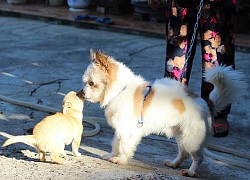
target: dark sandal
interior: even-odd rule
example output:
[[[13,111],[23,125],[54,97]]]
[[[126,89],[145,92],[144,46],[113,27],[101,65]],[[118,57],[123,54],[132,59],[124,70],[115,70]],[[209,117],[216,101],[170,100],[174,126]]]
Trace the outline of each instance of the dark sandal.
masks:
[[[96,21],[97,22],[105,24],[113,24],[113,21],[109,18],[97,18]]]
[[[228,120],[227,122],[227,118],[217,118],[219,119],[215,119],[212,124],[214,133],[213,136],[216,137],[224,137],[228,135],[229,125]]]

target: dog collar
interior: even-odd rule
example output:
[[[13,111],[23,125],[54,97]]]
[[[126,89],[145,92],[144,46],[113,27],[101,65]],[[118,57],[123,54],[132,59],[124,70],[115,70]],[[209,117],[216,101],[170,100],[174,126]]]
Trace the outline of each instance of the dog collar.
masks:
[[[115,96],[116,97],[124,91],[127,87],[127,85],[125,86],[113,97],[106,103],[105,102],[106,105],[110,103],[114,98],[115,100]]]
[[[143,93],[144,98],[143,100],[143,104],[144,106],[144,103],[148,95],[151,91],[152,87],[153,86],[150,85],[146,86],[146,87]],[[138,120],[137,127],[139,128],[143,126],[143,118],[142,113],[141,111],[141,115],[139,119]],[[143,106],[142,107],[143,110]]]

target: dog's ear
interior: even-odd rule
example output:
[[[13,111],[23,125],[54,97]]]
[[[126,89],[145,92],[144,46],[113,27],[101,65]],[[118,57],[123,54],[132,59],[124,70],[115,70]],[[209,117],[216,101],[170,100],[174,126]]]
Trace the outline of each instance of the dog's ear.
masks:
[[[95,62],[96,60],[96,54],[93,49],[90,49],[90,58],[92,62]]]
[[[68,110],[71,108],[72,104],[69,102],[67,102],[63,104],[63,107],[62,112],[64,115],[67,114]]]
[[[101,65],[102,66],[108,71],[110,70],[110,63],[108,59],[108,56],[107,56],[100,51],[97,51],[96,54],[96,63]]]

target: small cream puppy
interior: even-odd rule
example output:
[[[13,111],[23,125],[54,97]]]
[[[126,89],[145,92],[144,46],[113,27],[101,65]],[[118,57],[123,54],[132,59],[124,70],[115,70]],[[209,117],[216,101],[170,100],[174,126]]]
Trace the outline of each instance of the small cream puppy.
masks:
[[[4,147],[14,143],[21,142],[29,145],[34,147],[38,151],[39,155],[40,161],[46,161],[45,154],[46,152],[50,152],[51,160],[56,163],[63,164],[67,162],[64,158],[60,157],[61,154],[65,154],[64,151],[65,145],[68,145],[72,143],[72,151],[75,156],[79,156],[81,155],[78,151],[80,144],[82,136],[83,128],[82,121],[83,115],[82,111],[84,106],[84,98],[81,93],[77,93],[72,91],[65,95],[62,105],[62,111],[50,116],[48,116],[45,118],[35,126],[33,131],[33,135],[15,136],[5,141],[5,143],[1,146]]]
[[[241,80],[243,76],[239,71],[235,71],[230,67],[220,66],[216,66],[207,70],[204,75],[207,81],[213,84],[215,88],[210,95],[211,102],[208,106],[204,100],[188,90],[186,86],[179,82],[170,78],[158,79],[151,83],[148,82],[140,76],[136,75],[126,66],[122,63],[109,56],[104,54],[100,51],[95,52],[91,50],[90,55],[92,61],[86,70],[83,76],[83,81],[85,85],[83,89],[85,100],[95,103],[99,102],[101,107],[105,107],[105,113],[108,124],[115,130],[111,153],[103,156],[103,158],[113,163],[124,164],[134,155],[136,149],[142,138],[151,134],[159,134],[164,135],[169,138],[176,138],[179,154],[174,160],[165,160],[164,164],[171,167],[178,167],[188,155],[192,157],[192,163],[189,169],[182,169],[181,171],[183,176],[195,176],[197,167],[202,163],[202,148],[204,144],[211,125],[211,119],[215,114],[240,97],[245,90],[246,86]]]

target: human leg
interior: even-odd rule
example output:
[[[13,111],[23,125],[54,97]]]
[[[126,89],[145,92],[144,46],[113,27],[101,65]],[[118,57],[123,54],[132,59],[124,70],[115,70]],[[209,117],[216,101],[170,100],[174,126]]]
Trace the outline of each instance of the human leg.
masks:
[[[166,55],[165,70],[164,77],[169,77],[175,79],[184,83],[184,84],[188,84],[192,66],[192,64],[196,48],[196,39],[194,42],[191,55],[188,59],[187,66],[188,67],[184,68],[186,61],[187,51],[190,47],[190,43],[193,32],[194,24],[196,20],[196,5],[194,1],[177,0],[168,1],[167,7],[166,30],[166,42],[167,40]]]
[[[213,67],[218,64],[222,64],[228,66],[234,66],[234,58],[235,54],[234,45],[234,28],[233,21],[236,1],[230,2],[232,1],[228,0],[228,3],[222,4],[218,4],[214,2],[210,2],[204,5],[200,22],[200,28],[202,51],[202,65],[203,72],[208,68]],[[214,137],[225,137],[228,133],[229,125],[227,120],[227,116],[230,112],[231,105],[224,110],[216,114],[218,114],[213,121]],[[209,95],[213,88],[213,85],[207,82],[202,79],[202,87],[201,94],[202,98],[208,101]]]

